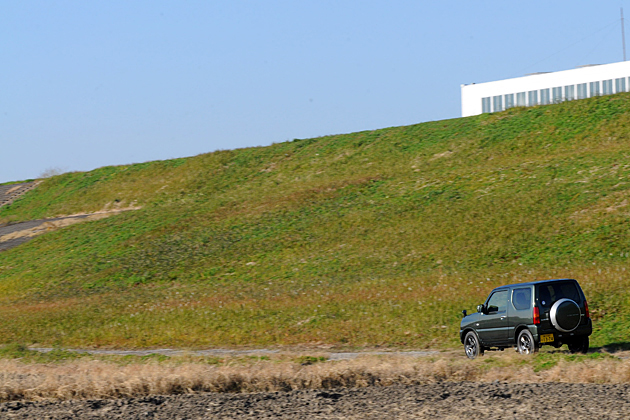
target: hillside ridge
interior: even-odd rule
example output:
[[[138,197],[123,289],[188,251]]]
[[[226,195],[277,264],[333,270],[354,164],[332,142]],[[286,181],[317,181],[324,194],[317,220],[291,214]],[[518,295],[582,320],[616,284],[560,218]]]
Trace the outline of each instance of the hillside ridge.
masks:
[[[270,146],[213,152],[188,158],[109,167],[51,177],[10,205],[0,207],[0,223],[12,223],[133,206],[142,209],[54,231],[0,254],[0,331],[4,341],[75,347],[146,347],[263,346],[323,343],[338,346],[420,348],[458,345],[459,313],[482,302],[491,288],[501,284],[555,277],[578,277],[589,300],[596,329],[592,345],[625,344],[630,310],[618,303],[629,297],[626,270],[630,249],[629,223],[630,169],[630,94],[621,94],[541,107],[515,108],[501,113],[279,143]]]

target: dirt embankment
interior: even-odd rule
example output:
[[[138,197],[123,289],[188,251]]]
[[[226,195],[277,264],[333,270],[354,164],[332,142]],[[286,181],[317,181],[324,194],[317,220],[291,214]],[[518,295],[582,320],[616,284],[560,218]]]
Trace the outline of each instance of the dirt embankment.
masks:
[[[0,405],[0,419],[183,419],[290,419],[294,420],[337,419],[455,419],[470,418],[515,419],[624,419],[630,412],[630,384],[577,384],[555,383],[529,384],[450,382],[426,385],[397,385],[386,387],[371,387],[355,389],[307,390],[284,392],[241,394],[208,393],[196,395],[156,396],[133,399],[50,402],[13,402]]]

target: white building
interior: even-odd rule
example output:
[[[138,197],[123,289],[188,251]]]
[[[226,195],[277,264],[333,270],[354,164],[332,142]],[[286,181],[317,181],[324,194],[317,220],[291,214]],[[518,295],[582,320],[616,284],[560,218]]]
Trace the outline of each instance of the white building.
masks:
[[[517,106],[525,106],[542,105],[564,101],[628,91],[630,84],[630,61],[609,64],[584,66],[575,69],[548,73],[538,73],[516,78],[477,84],[461,85],[462,117],[491,112],[496,112]]]

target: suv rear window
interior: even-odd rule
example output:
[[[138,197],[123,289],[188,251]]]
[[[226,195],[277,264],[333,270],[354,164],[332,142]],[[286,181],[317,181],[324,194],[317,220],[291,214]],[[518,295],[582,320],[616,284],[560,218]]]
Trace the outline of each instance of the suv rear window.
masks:
[[[563,298],[567,298],[579,303],[581,301],[579,292],[574,282],[554,282],[552,283],[539,285],[538,295],[540,304],[545,307],[549,307],[558,300]]]

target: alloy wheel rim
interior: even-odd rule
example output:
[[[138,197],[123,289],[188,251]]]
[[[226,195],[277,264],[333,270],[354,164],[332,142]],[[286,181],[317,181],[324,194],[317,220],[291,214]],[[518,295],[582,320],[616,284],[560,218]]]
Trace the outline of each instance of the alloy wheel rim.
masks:
[[[521,353],[529,354],[531,350],[531,343],[528,337],[524,335],[520,338]]]
[[[476,348],[476,344],[473,338],[471,337],[470,336],[467,340],[466,348],[466,352],[468,356],[473,356],[475,353]]]

